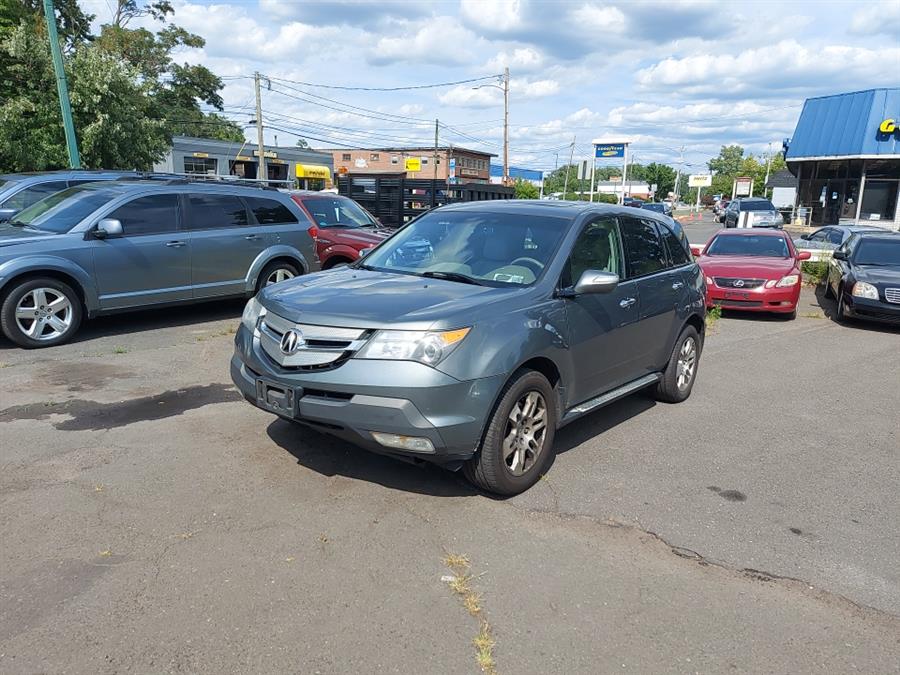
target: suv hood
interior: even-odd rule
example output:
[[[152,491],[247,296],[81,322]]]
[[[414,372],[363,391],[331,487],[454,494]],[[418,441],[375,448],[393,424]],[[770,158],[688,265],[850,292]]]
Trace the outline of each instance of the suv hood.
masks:
[[[854,275],[857,280],[874,283],[887,284],[900,284],[900,266],[860,265],[856,265],[853,269]]]
[[[775,278],[776,276],[789,274],[795,266],[795,260],[791,258],[774,258],[754,256],[702,256],[698,261],[705,274],[709,276],[723,276],[757,278]]]
[[[341,268],[292,279],[262,291],[259,298],[267,310],[292,321],[309,324],[365,328],[399,328],[421,330],[432,328],[452,328],[472,324],[477,318],[475,312],[495,303],[508,303],[512,295],[519,295],[529,289],[478,286],[439,279],[432,279],[403,274],[347,268]],[[492,313],[502,311],[494,307]]]
[[[0,247],[9,246],[15,244],[23,244],[46,238],[54,233],[43,232],[27,229],[6,224],[0,224]]]

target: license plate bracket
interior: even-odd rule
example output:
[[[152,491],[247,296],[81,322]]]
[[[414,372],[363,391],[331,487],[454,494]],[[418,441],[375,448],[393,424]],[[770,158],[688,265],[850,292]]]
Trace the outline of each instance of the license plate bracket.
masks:
[[[257,401],[259,407],[284,417],[292,419],[296,417],[297,399],[300,395],[296,389],[259,378],[256,383]]]
[[[750,298],[749,293],[745,292],[725,292],[725,299],[744,300],[749,300]]]

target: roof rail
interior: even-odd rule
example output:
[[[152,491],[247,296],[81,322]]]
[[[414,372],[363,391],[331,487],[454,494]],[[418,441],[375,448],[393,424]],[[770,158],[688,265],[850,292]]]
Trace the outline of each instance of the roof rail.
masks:
[[[258,188],[264,190],[276,191],[279,189],[266,183],[271,182],[293,184],[293,181],[267,181],[218,175],[184,174],[153,172],[138,172],[134,175],[125,176],[115,179],[119,181],[134,181],[147,180],[160,181],[172,185],[198,183],[209,183]]]

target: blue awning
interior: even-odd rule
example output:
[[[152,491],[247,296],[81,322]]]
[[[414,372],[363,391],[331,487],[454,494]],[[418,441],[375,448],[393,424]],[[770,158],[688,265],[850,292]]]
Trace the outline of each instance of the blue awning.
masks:
[[[540,171],[520,168],[510,166],[509,171],[510,177],[514,179],[519,178],[532,181],[541,181],[543,177],[543,173]],[[490,166],[490,175],[493,177],[503,177],[503,169],[502,165],[492,164]]]
[[[805,103],[785,156],[787,161],[848,157],[867,157],[872,158],[891,157],[900,158],[900,130],[886,132],[879,130],[892,128],[886,121],[891,120],[900,129],[900,88],[883,88],[808,99]]]

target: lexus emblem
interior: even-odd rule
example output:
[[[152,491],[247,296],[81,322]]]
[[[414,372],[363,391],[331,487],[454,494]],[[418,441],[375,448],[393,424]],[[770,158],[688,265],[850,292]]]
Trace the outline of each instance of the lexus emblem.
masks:
[[[745,282],[741,279],[738,279],[733,282],[733,286],[737,288],[739,288],[743,287]]]
[[[284,333],[281,339],[280,346],[281,351],[286,355],[291,355],[297,352],[299,348],[305,345],[305,341],[301,332],[295,329],[290,329]]]

